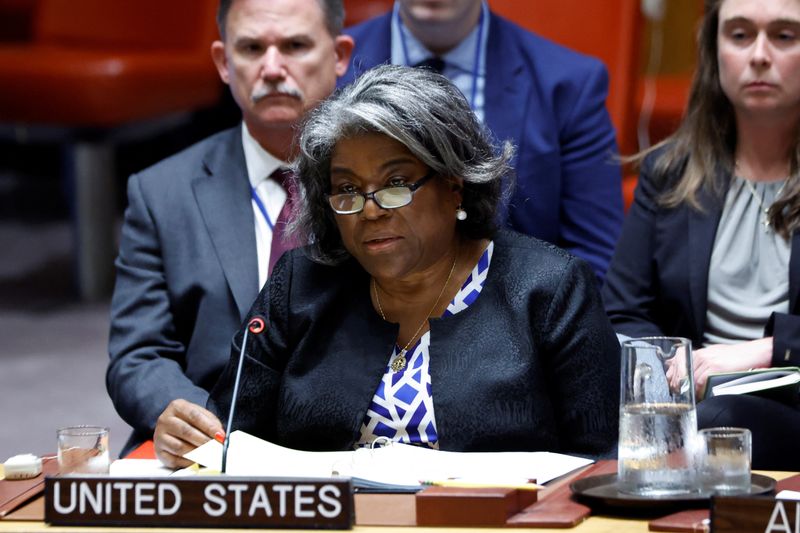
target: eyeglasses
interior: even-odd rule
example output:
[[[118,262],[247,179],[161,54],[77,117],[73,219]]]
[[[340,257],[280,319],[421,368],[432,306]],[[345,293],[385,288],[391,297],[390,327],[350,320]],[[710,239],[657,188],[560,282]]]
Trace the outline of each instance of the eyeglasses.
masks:
[[[326,195],[331,208],[338,214],[357,214],[363,210],[367,199],[372,199],[381,209],[396,209],[407,205],[412,202],[414,192],[434,176],[436,172],[432,171],[415,182],[410,184],[386,187],[367,193],[358,192]]]

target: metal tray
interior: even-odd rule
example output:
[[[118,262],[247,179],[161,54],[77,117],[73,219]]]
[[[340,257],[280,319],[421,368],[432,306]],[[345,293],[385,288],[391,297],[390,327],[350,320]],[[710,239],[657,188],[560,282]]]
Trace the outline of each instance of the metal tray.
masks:
[[[590,505],[648,510],[664,508],[706,506],[711,495],[705,493],[691,493],[662,497],[653,497],[639,496],[620,492],[617,488],[617,474],[606,474],[583,478],[571,483],[570,489],[578,500]],[[751,489],[748,495],[768,494],[774,491],[776,481],[772,478],[758,474],[751,474]]]

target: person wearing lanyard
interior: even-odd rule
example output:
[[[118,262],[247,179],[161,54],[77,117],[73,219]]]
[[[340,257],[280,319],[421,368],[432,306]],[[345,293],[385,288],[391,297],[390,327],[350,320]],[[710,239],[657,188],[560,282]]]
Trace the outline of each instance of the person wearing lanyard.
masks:
[[[391,12],[345,30],[356,42],[349,71],[338,82],[340,86],[348,84],[369,68],[386,63],[434,68],[449,78],[463,93],[478,117],[499,140],[511,140],[519,148],[514,163],[516,177],[511,198],[500,210],[506,226],[561,246],[589,262],[599,280],[603,280],[621,229],[623,214],[620,167],[613,157],[617,150],[614,130],[605,106],[607,91],[607,72],[600,62],[552,43],[496,15],[480,0],[446,0],[432,5],[421,0],[397,0]]]
[[[158,164],[129,178],[127,206],[117,265],[117,279],[112,302],[107,386],[116,410],[135,430],[122,455],[142,441],[156,437],[156,454],[169,467],[189,464],[179,456],[223,430],[219,420],[204,408],[209,392],[226,362],[230,340],[282,252],[293,244],[280,238],[292,205],[291,179],[280,170],[293,155],[295,125],[335,88],[335,79],[346,71],[353,39],[340,34],[344,16],[342,0],[221,0],[217,17],[221,39],[211,45],[212,58],[224,83],[228,84],[244,118],[240,126],[219,133]]]

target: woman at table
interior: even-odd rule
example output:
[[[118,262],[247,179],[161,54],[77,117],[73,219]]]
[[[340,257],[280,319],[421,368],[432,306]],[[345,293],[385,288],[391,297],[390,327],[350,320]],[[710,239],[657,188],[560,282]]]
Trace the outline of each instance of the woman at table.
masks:
[[[689,337],[694,343],[694,374],[699,392],[711,373],[800,365],[800,321],[798,299],[800,288],[800,178],[797,173],[800,143],[800,0],[708,0],[699,38],[698,64],[684,121],[673,136],[637,157],[642,163],[638,187],[604,287],[604,304],[617,332],[629,336],[672,335]],[[753,396],[725,396],[703,401],[697,406],[699,427],[729,425],[749,427],[753,432],[754,467],[799,470],[800,412],[797,408]]]
[[[507,143],[497,155],[461,93],[446,78],[425,69],[387,66],[370,71],[317,109],[304,126],[296,168],[303,201],[292,229],[310,246],[284,255],[250,312],[266,318],[265,333],[249,337],[233,427],[289,447],[316,450],[344,450],[369,444],[378,437],[455,451],[542,450],[597,456],[613,453],[617,438],[619,375],[619,348],[595,287],[592,271],[583,261],[539,240],[495,228],[496,211],[513,149]],[[227,419],[243,333],[235,335],[230,362],[210,396],[210,409]]]

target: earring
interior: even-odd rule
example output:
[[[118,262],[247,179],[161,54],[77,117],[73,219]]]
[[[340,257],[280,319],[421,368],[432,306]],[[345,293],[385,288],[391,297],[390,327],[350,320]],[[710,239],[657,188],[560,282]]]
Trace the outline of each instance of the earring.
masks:
[[[468,216],[466,211],[460,206],[459,206],[456,211],[456,218],[457,220],[462,221],[466,220]]]

